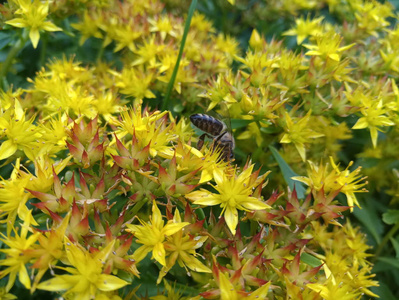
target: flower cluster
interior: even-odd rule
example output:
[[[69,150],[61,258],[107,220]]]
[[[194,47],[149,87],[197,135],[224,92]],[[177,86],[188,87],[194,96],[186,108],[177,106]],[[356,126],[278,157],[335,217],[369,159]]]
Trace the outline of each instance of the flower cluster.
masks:
[[[1,25],[10,42],[4,41],[5,61],[1,64],[0,119],[0,277],[4,282],[0,296],[9,299],[27,292],[57,294],[66,299],[321,299],[360,299],[362,295],[377,296],[369,246],[363,233],[348,220],[350,213],[371,204],[360,197],[369,191],[399,197],[397,129],[399,105],[398,72],[398,29],[389,26],[394,10],[389,4],[376,1],[259,1],[242,14],[242,24],[276,20],[276,15],[291,22],[292,26],[281,28],[274,39],[267,39],[262,31],[252,30],[246,37],[249,49],[240,52],[236,25],[228,29],[235,37],[220,33],[206,15],[196,12],[183,17],[184,2],[173,0],[69,1],[10,0],[1,6]],[[205,132],[205,143],[189,123],[190,113],[212,111],[231,116],[233,132],[226,120],[219,132]],[[21,69],[27,49],[41,52],[42,60],[50,58],[35,74]],[[225,160],[217,145],[231,137],[235,137],[235,159]],[[237,13],[247,1],[224,1],[215,6]],[[381,250],[395,232],[380,241],[375,230],[370,230]],[[333,23],[319,12],[326,7],[339,22]],[[60,55],[59,46],[64,42],[75,56]],[[396,209],[384,218],[394,224]],[[191,20],[189,31],[184,30],[187,20]],[[287,48],[282,36],[293,44]],[[303,15],[304,10],[316,13]],[[254,11],[252,22],[247,18]]]

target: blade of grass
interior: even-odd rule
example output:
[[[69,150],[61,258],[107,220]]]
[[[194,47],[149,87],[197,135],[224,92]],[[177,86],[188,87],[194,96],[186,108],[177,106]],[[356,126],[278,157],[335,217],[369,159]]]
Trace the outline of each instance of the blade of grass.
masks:
[[[298,176],[285,161],[274,147],[270,146],[269,147],[270,151],[271,150],[273,156],[277,162],[282,172],[284,178],[286,182],[292,191],[295,188],[297,195],[299,199],[304,199],[306,190],[305,189],[301,183],[292,179],[291,178],[295,176]]]
[[[166,110],[168,102],[169,102],[170,95],[172,91],[177,74],[179,68],[181,57],[182,57],[185,44],[189,29],[190,28],[191,20],[196,8],[198,0],[193,0],[190,5],[187,17],[185,24],[184,30],[180,47],[176,63],[170,80],[168,84],[167,90],[166,93],[162,106],[162,111]]]

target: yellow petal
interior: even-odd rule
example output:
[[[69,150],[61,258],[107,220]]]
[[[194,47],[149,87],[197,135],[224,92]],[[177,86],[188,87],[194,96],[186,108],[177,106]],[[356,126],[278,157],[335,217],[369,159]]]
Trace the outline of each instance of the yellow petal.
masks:
[[[151,247],[149,247],[145,245],[144,245],[135,250],[135,251],[133,255],[133,259],[137,262],[135,263],[139,262],[145,258],[147,254],[151,251]]]
[[[333,54],[329,54],[328,57],[335,61],[340,61],[340,58],[338,54],[334,53]]]
[[[359,119],[352,128],[353,129],[363,129],[368,127],[368,123],[366,119],[366,118],[363,117]]]
[[[6,159],[7,158],[14,154],[17,150],[17,145],[15,144],[10,140],[7,140],[3,142],[0,147],[0,160]]]
[[[225,212],[224,211],[224,216],[226,223],[233,235],[235,235],[238,222],[238,214],[237,209],[233,207],[227,206]]]
[[[153,254],[153,258],[157,261],[162,265],[164,266],[166,265],[165,256],[166,255],[164,247],[162,243],[157,243],[154,247],[152,252]]]
[[[19,272],[19,281],[24,285],[26,289],[30,289],[31,288],[31,284],[29,276],[26,268],[25,265],[21,265]]]
[[[36,48],[38,44],[40,37],[39,31],[38,29],[34,29],[32,28],[29,33],[29,37],[31,41],[34,48]]]
[[[125,286],[129,283],[115,276],[105,274],[101,274],[99,277],[98,282],[97,280],[96,285],[100,291],[111,291],[119,289]]]
[[[41,27],[43,30],[48,31],[54,32],[55,31],[61,31],[63,30],[59,27],[58,27],[52,23],[48,21],[46,21],[46,23],[45,21]]]
[[[15,27],[22,28],[27,27],[26,21],[24,19],[20,18],[17,18],[10,20],[6,22],[5,23]]]
[[[53,278],[44,282],[41,282],[37,287],[38,289],[50,291],[58,291],[65,290],[69,289],[74,286],[79,279],[79,277],[78,276],[68,275],[60,275]]]
[[[260,210],[267,209],[271,208],[271,206],[261,201],[254,197],[248,197],[248,199],[244,202],[240,203],[240,205],[249,210]]]
[[[175,233],[179,231],[184,227],[190,224],[189,222],[183,222],[181,223],[168,223],[162,230],[163,234],[167,236],[173,235]]]
[[[378,133],[377,128],[375,127],[371,127],[370,125],[370,133],[372,141],[373,146],[375,149],[377,145]]]

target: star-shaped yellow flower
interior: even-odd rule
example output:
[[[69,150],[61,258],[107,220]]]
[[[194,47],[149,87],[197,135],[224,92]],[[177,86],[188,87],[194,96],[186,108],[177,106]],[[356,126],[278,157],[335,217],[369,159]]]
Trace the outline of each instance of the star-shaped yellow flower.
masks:
[[[227,225],[232,233],[235,234],[238,221],[238,210],[249,211],[267,209],[271,207],[269,205],[252,196],[254,188],[259,185],[268,174],[268,172],[257,178],[257,172],[252,174],[253,166],[252,164],[251,166],[247,168],[238,176],[230,176],[221,170],[215,169],[214,178],[217,186],[212,186],[220,193],[216,194],[204,189],[187,194],[186,197],[194,202],[194,204],[205,205],[219,205],[223,208],[223,212]]]
[[[16,2],[18,3],[20,8],[14,13],[22,16],[11,20],[6,22],[6,23],[15,27],[22,28],[29,28],[29,36],[34,48],[36,48],[38,44],[40,37],[39,30],[52,31],[61,31],[62,29],[56,26],[49,21],[45,21],[48,14],[49,6],[49,2],[47,1],[43,2],[39,0],[34,0],[33,2],[30,0],[17,0]]]
[[[144,245],[135,251],[132,257],[136,262],[138,262],[145,258],[148,253],[152,251],[152,255],[154,259],[164,266],[166,266],[164,242],[166,237],[174,234],[179,231],[184,227],[190,223],[186,222],[173,222],[173,220],[169,220],[165,226],[162,219],[162,215],[154,200],[152,208],[152,216],[149,223],[146,223],[139,219],[141,225],[137,225],[127,224],[128,229],[126,230],[129,232],[135,233],[135,237],[137,238],[136,242]]]

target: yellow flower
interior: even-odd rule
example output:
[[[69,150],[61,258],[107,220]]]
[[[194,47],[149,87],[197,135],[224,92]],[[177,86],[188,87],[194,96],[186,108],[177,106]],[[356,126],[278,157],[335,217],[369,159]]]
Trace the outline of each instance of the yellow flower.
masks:
[[[322,34],[322,29],[321,22],[324,18],[325,17],[321,17],[311,20],[310,19],[308,14],[308,17],[305,19],[302,17],[296,19],[296,28],[291,29],[283,33],[283,35],[293,36],[296,35],[297,37],[297,45],[302,44],[303,41],[309,36],[316,36]]]
[[[85,11],[81,23],[72,24],[71,26],[76,29],[80,31],[81,35],[79,42],[80,45],[83,45],[84,43],[89,37],[102,38],[102,35],[99,29],[99,24],[101,24],[103,20],[102,20],[101,16],[96,16],[95,18],[88,13],[88,11]]]
[[[396,124],[386,115],[387,111],[384,107],[382,99],[376,100],[371,99],[368,97],[362,97],[362,106],[360,110],[363,116],[356,123],[351,129],[360,129],[369,128],[372,141],[374,149],[377,145],[378,131],[382,131],[379,127],[388,126],[392,126]]]
[[[103,292],[113,291],[121,288],[129,283],[113,275],[104,274],[102,269],[113,248],[115,239],[100,251],[93,254],[87,251],[82,247],[73,243],[67,238],[65,236],[65,247],[68,260],[73,267],[59,267],[71,274],[57,275],[53,278],[41,283],[36,288],[49,291],[58,291],[67,290],[63,296],[72,296],[72,298],[86,300],[95,299],[97,295]]]
[[[249,166],[239,176],[229,175],[220,170],[214,170],[214,177],[217,186],[212,185],[219,193],[219,195],[203,189],[191,193],[186,195],[187,199],[192,200],[194,204],[203,205],[220,205],[223,210],[222,213],[225,217],[226,223],[232,233],[235,234],[238,221],[238,210],[249,211],[267,209],[271,207],[269,205],[252,196],[254,188],[259,185],[268,174],[266,173],[258,178],[256,178],[258,172],[252,173],[253,167],[254,165]]]
[[[343,38],[334,32],[329,32],[321,35],[316,36],[316,45],[306,44],[303,46],[311,50],[305,54],[312,56],[319,56],[324,59],[330,58],[335,61],[340,61],[340,53],[350,48],[356,44],[352,44],[341,47],[339,47]]]
[[[19,18],[15,18],[5,23],[15,27],[22,28],[29,28],[29,36],[34,48],[36,48],[38,44],[40,37],[39,30],[52,31],[61,31],[62,29],[56,26],[49,21],[45,21],[48,14],[49,6],[49,2],[47,1],[43,2],[39,0],[34,0],[33,2],[30,0],[16,0],[16,1],[20,8],[14,13],[22,16]]]
[[[166,266],[164,242],[166,237],[174,234],[190,223],[186,222],[174,222],[173,220],[169,220],[165,226],[161,213],[154,199],[152,209],[152,217],[150,217],[150,222],[146,223],[143,220],[139,219],[141,225],[137,225],[127,224],[128,229],[126,231],[134,233],[138,243],[142,244],[144,245],[136,250],[132,256],[133,259],[137,262],[141,261],[150,252],[152,252],[152,257],[163,266]]]
[[[203,246],[204,242],[207,240],[208,236],[200,236],[194,237],[190,235],[183,235],[183,231],[181,230],[171,236],[167,237],[167,240],[164,244],[165,249],[169,256],[166,259],[166,264],[160,271],[157,283],[159,284],[161,280],[177,262],[179,266],[190,269],[196,272],[210,273],[213,272],[194,256],[198,255],[195,250]],[[177,209],[174,216],[174,223],[181,223],[181,218]]]
[[[286,133],[285,133],[279,143],[293,143],[298,151],[303,161],[307,160],[306,159],[305,143],[309,143],[312,142],[312,139],[317,138],[324,136],[323,134],[313,131],[310,127],[309,122],[311,113],[311,109],[305,116],[301,118],[297,121],[294,121],[286,111],[285,115],[286,127],[285,129]]]

